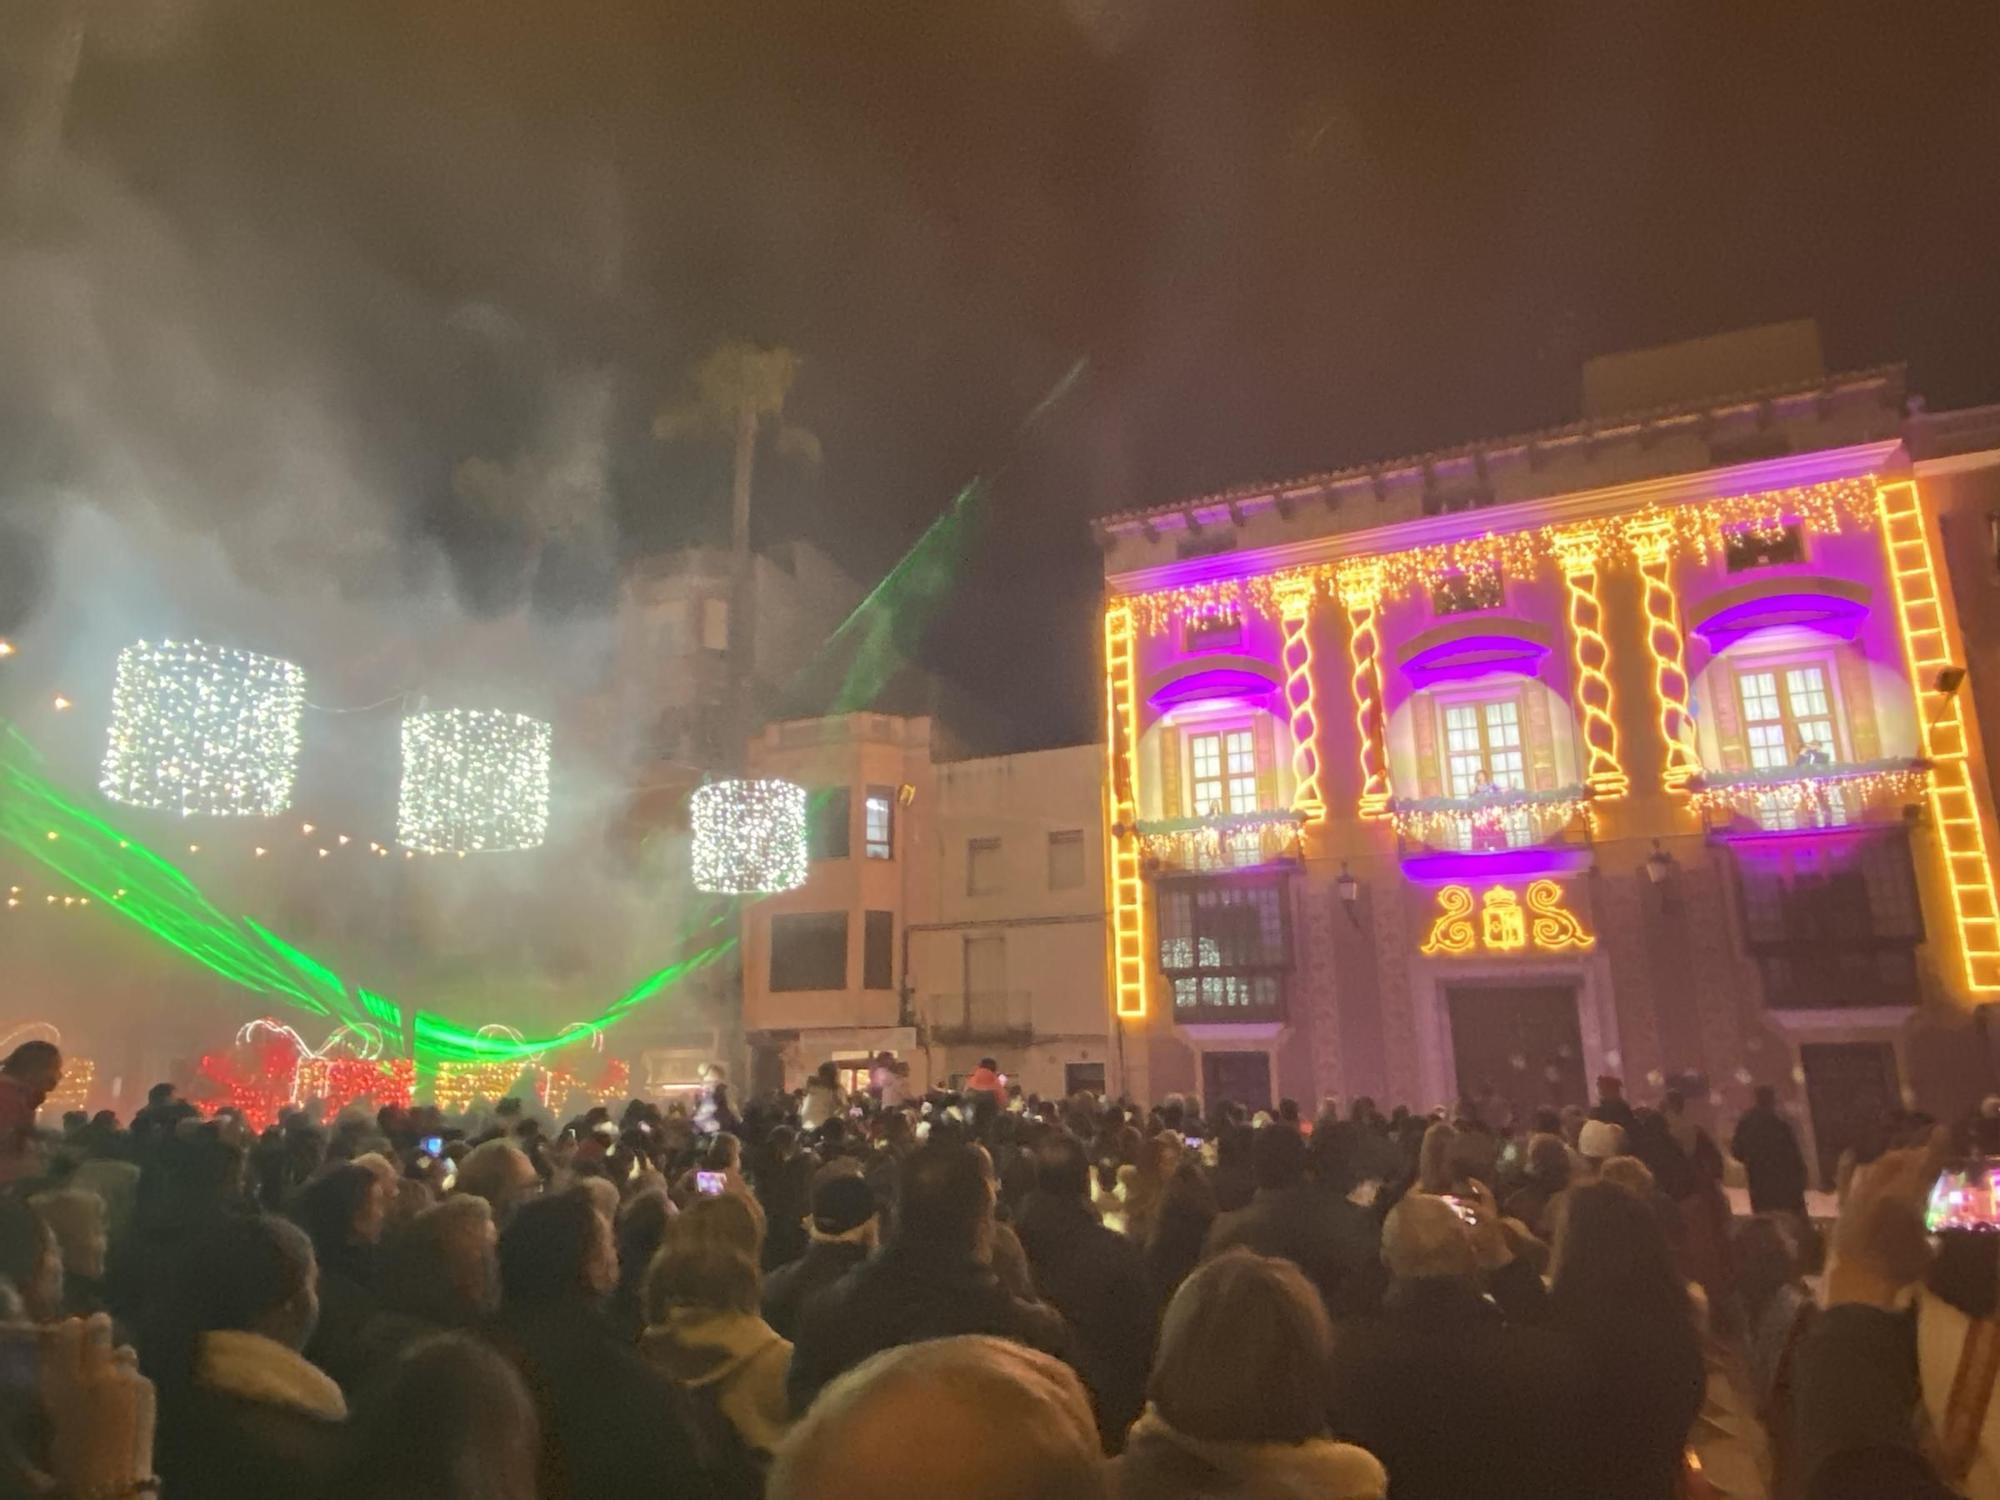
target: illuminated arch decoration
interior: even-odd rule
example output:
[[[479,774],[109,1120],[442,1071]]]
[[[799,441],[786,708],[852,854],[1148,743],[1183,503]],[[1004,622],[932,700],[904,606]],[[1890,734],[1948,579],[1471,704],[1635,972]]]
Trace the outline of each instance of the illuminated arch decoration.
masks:
[[[1293,743],[1294,791],[1291,810],[1307,824],[1324,821],[1325,805],[1320,781],[1312,649],[1308,629],[1316,588],[1308,578],[1289,578],[1278,591],[1282,637],[1281,657],[1285,672],[1284,691]]]
[[[1668,574],[1672,559],[1672,524],[1664,514],[1638,517],[1625,527],[1625,536],[1634,553],[1642,581],[1648,645],[1653,664],[1653,686],[1659,726],[1667,754],[1661,782],[1668,791],[1681,792],[1702,770],[1690,703],[1690,683],[1685,663],[1685,645],[1675,593]]]
[[[1386,719],[1381,668],[1379,615],[1384,589],[1384,575],[1378,560],[1344,564],[1338,576],[1338,595],[1349,620],[1350,687],[1354,703],[1362,787],[1357,809],[1362,818],[1385,817],[1392,799],[1386,742]]]
[[[1603,612],[1598,590],[1602,537],[1597,527],[1577,526],[1556,530],[1551,539],[1566,587],[1573,660],[1577,675],[1576,697],[1583,714],[1582,731],[1590,762],[1584,780],[1598,799],[1620,798],[1629,788],[1629,780],[1619,761],[1617,728],[1612,713],[1612,689],[1606,673],[1610,650],[1602,632]]]
[[[1940,670],[1954,666],[1943,599],[1919,493],[1914,480],[1880,484],[1877,495],[1884,544],[1898,609],[1898,618],[1912,686],[1921,695],[1917,707],[1924,756],[1930,763],[1929,804],[1942,850],[1968,989],[1977,994],[2000,992],[2000,902],[1980,808],[1976,800],[1964,714],[1967,688],[1946,697],[1928,693]]]
[[[1136,648],[1132,607],[1121,600],[1107,607],[1104,623],[1107,706],[1106,863],[1111,919],[1109,962],[1115,1011],[1120,1018],[1140,1018],[1147,1013],[1147,970],[1149,961],[1145,943],[1145,904],[1138,825],[1135,758],[1138,739]]]
[[[1476,903],[1471,886],[1456,884],[1441,887],[1437,893],[1438,913],[1420,952],[1426,955],[1463,956],[1479,950],[1511,954],[1531,948],[1545,952],[1589,951],[1597,941],[1563,903],[1563,890],[1555,879],[1539,879],[1527,886],[1525,909],[1514,888],[1504,885],[1488,886]]]

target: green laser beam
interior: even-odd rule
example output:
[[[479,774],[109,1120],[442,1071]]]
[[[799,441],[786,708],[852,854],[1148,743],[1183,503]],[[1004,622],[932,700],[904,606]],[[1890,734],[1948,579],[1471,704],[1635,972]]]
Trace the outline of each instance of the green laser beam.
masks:
[[[384,995],[348,982],[323,961],[290,944],[251,918],[224,914],[184,873],[139,840],[68,798],[43,776],[40,756],[12,725],[0,725],[0,837],[122,917],[230,983],[272,1002],[347,1024],[373,1026],[408,1049],[423,1069],[441,1062],[523,1060],[590,1040],[631,1015],[639,1006],[726,955],[737,943],[733,934],[714,940],[648,976],[590,1020],[545,1037],[488,1036],[422,1009],[410,1015]],[[733,918],[732,905],[713,909],[682,941],[688,945]]]
[[[900,668],[914,658],[922,637],[957,580],[959,567],[972,553],[978,529],[983,524],[993,483],[1012,466],[1027,436],[1076,389],[1087,368],[1087,360],[1077,359],[1014,429],[1006,456],[991,476],[978,475],[966,484],[903,556],[846,617],[794,677],[784,696],[788,701],[803,702],[814,685],[833,679],[835,659],[849,652],[847,668],[819,711],[825,714],[846,713],[868,706]]]

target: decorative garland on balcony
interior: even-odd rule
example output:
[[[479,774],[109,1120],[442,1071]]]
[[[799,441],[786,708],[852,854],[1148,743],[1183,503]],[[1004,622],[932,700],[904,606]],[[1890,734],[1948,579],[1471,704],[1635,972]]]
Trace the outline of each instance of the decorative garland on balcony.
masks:
[[[1556,557],[1557,532],[1573,546],[1580,533],[1593,534],[1599,562],[1608,563],[1634,556],[1637,544],[1656,551],[1663,529],[1674,549],[1704,562],[1716,556],[1730,537],[1746,533],[1773,539],[1790,523],[1824,535],[1877,524],[1876,477],[1868,476],[1663,507],[1651,505],[1622,515],[1507,532],[1493,532],[1376,555],[1367,560],[1382,567],[1383,599],[1426,591],[1448,578],[1499,572],[1525,577]],[[1266,617],[1277,617],[1279,593],[1302,585],[1331,596],[1336,572],[1356,560],[1352,558],[1246,577],[1213,579],[1127,596],[1139,626],[1155,635],[1186,614],[1251,611]]]
[[[1860,763],[1831,763],[1820,769],[1793,765],[1756,771],[1704,775],[1691,784],[1690,806],[1700,815],[1719,813],[1752,815],[1770,805],[1813,811],[1824,807],[1827,791],[1852,792],[1861,803],[1884,797],[1908,798],[1922,795],[1929,782],[1928,761],[1894,758]]]
[[[1157,820],[1141,820],[1135,825],[1143,858],[1154,863],[1199,868],[1223,864],[1227,855],[1250,854],[1254,858],[1236,863],[1254,864],[1262,862],[1267,834],[1278,834],[1279,848],[1273,858],[1297,856],[1301,815],[1288,809],[1238,814]]]
[[[1504,834],[1509,816],[1525,812],[1531,821],[1538,841],[1547,839],[1581,816],[1594,834],[1595,821],[1589,792],[1578,785],[1537,792],[1506,792],[1486,797],[1397,799],[1391,804],[1389,817],[1399,836],[1430,846],[1464,833],[1492,835]]]

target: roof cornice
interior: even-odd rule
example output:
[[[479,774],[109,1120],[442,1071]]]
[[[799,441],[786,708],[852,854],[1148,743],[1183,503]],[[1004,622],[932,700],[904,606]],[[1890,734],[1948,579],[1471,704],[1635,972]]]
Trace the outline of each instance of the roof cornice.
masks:
[[[1496,505],[1476,512],[1453,512],[1240,551],[1215,554],[1108,574],[1107,583],[1114,594],[1143,593],[1222,578],[1253,577],[1290,568],[1317,566],[1344,558],[1394,552],[1459,539],[1476,532],[1505,533],[1616,514],[1652,505],[1668,506],[1829,482],[1900,469],[1908,463],[1899,437]]]

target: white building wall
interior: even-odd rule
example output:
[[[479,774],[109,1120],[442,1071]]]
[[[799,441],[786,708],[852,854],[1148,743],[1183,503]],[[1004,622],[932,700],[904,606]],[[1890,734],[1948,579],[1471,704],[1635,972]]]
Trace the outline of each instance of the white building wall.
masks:
[[[935,841],[936,917],[910,934],[909,984],[931,1075],[939,1083],[970,1070],[989,1055],[1028,1090],[1050,1096],[1066,1089],[1068,1065],[1108,1067],[1108,1003],[1105,986],[1101,820],[1101,748],[1084,746],[939,764],[936,768],[936,807],[921,823]],[[997,850],[979,856],[981,879],[974,888],[973,842],[997,843]]]

